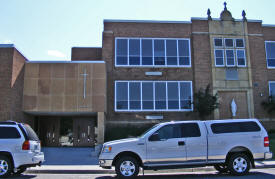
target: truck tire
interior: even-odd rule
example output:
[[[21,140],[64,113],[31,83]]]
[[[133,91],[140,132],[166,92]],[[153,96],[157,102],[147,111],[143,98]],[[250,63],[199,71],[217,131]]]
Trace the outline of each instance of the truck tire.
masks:
[[[137,176],[139,172],[139,167],[140,167],[136,159],[132,157],[124,156],[126,157],[122,157],[116,162],[115,167],[115,169],[116,173],[119,178],[131,178]]]
[[[246,154],[242,153],[236,153],[231,156],[228,163],[228,168],[231,174],[241,176],[239,175],[244,175],[248,173],[250,168],[250,160],[248,156]]]
[[[214,165],[214,168],[221,173],[227,173],[228,171],[228,166],[224,164],[216,164],[218,165]]]
[[[6,156],[2,155],[0,155],[0,178],[4,178],[10,176],[12,171],[12,164],[10,158]]]

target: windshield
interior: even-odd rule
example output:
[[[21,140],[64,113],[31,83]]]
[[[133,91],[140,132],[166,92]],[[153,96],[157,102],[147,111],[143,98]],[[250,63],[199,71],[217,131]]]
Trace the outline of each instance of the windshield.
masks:
[[[28,124],[25,124],[23,125],[26,131],[27,135],[29,139],[29,140],[38,141],[39,141],[39,139],[35,132],[33,130]]]
[[[137,136],[141,138],[144,137],[145,134],[151,130],[159,126],[161,124],[157,124],[147,130],[139,136]]]

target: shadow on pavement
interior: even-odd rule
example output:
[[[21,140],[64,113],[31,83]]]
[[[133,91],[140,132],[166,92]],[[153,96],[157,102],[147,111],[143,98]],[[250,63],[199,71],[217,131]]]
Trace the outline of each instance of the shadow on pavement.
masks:
[[[177,179],[182,178],[186,179],[191,178],[232,178],[253,179],[253,178],[258,179],[264,178],[265,179],[274,179],[275,177],[275,175],[270,174],[262,172],[251,172],[247,175],[243,176],[233,176],[229,174],[212,173],[208,174],[210,173],[204,174],[206,173],[200,174],[192,174],[188,173],[184,174],[160,174],[162,175],[157,174],[151,175],[147,175],[136,177],[138,179],[167,179],[165,178],[173,179]],[[118,178],[115,176],[104,176],[100,177],[96,177],[95,179],[113,179]]]
[[[98,163],[98,158],[96,157],[92,157],[91,154],[93,150],[94,152],[94,148],[90,147],[80,147],[76,148],[72,147],[43,147],[41,152],[44,152],[45,158],[45,162],[41,165],[97,165]]]

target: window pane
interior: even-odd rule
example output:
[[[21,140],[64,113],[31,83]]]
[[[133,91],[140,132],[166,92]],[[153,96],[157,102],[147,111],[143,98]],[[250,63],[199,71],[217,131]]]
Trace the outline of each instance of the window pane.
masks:
[[[167,40],[166,43],[166,51],[167,61],[167,65],[177,65],[177,41],[175,40]]]
[[[190,65],[190,57],[179,57],[179,65]]]
[[[245,66],[246,65],[245,58],[245,51],[243,50],[237,50],[237,58],[238,66]]]
[[[141,98],[140,91],[141,93],[140,84],[139,82],[130,82],[129,85],[129,91],[130,109],[134,110],[141,109]]]
[[[153,59],[152,55],[153,57],[152,41],[151,39],[143,39],[142,42],[142,65],[153,65]]]
[[[180,56],[189,56],[189,41],[187,40],[178,40],[179,55]]]
[[[217,47],[222,47],[223,46],[223,42],[222,39],[214,39],[214,46]]]
[[[143,82],[142,85],[142,103],[143,109],[150,110],[148,109],[152,110],[154,109],[153,102],[154,102],[153,99],[153,83],[151,82]]]
[[[129,42],[129,55],[141,56],[140,55],[140,40],[138,39],[130,39]]]
[[[235,64],[234,57],[234,51],[232,50],[226,50],[226,55],[227,65],[232,66],[236,65]]]
[[[177,56],[177,41],[175,40],[166,40],[166,55],[169,56]]]
[[[181,109],[191,109],[191,83],[187,82],[181,82],[180,85],[180,101]]]
[[[128,82],[117,82],[116,85],[116,101],[117,109],[127,109],[128,111]]]
[[[176,82],[169,82],[167,83],[168,93],[168,109],[177,109],[178,111],[179,107],[179,98],[178,87],[178,83]]]
[[[138,39],[130,39],[129,42],[129,64],[132,65],[140,65],[140,40]]]
[[[122,56],[127,56],[128,54],[128,40],[126,39],[117,39],[117,43],[116,46],[117,44],[116,51],[117,49],[116,53],[117,55]]]
[[[197,123],[184,123],[186,124],[181,124],[182,130],[182,137],[200,137],[201,135],[199,127]]]
[[[161,139],[165,139],[168,140],[166,139],[177,138],[181,138],[181,129],[179,125],[168,125],[164,126],[157,131],[157,132],[161,141]]]
[[[127,65],[128,57],[128,40],[126,39],[117,39],[116,42],[116,64],[119,65]]]
[[[244,40],[242,39],[236,39],[236,47],[240,47],[238,48],[243,47],[244,47]]]
[[[216,123],[211,125],[211,130],[212,128],[213,133],[219,134],[222,133],[226,133],[243,132],[254,132],[259,131],[261,130],[257,123],[253,122],[233,122],[231,123]]]
[[[272,95],[270,96],[275,97],[275,82],[271,82],[273,83],[269,83],[269,87],[270,93],[269,95]]]
[[[154,64],[157,65],[165,65],[165,57],[164,44],[164,40],[154,40]]]
[[[166,109],[166,83],[164,82],[156,82],[155,85],[155,109]]]
[[[216,58],[215,59],[216,65],[224,65],[224,58],[223,60],[224,55],[223,52],[225,51],[221,50],[215,50],[215,56]]]
[[[266,54],[268,59],[275,59],[275,42],[270,42],[266,43]]]
[[[225,39],[225,46],[228,47],[233,47],[233,39]]]
[[[16,139],[21,137],[18,131],[15,127],[0,127],[0,139]]]

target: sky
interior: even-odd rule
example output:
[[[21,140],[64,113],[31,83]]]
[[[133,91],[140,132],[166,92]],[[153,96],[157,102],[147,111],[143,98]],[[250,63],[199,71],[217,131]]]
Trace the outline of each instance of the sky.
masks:
[[[50,61],[71,60],[71,47],[102,47],[103,19],[138,20],[152,20],[175,21],[190,21],[192,17],[207,17],[207,9],[210,8],[212,18],[219,18],[220,14],[224,7],[224,0],[0,0],[0,44],[14,44],[19,51],[29,60],[36,61]],[[245,10],[247,19],[262,20],[264,24],[275,24],[275,14],[274,10],[275,4],[275,0],[227,0],[227,8],[235,19],[241,19],[242,10]]]

